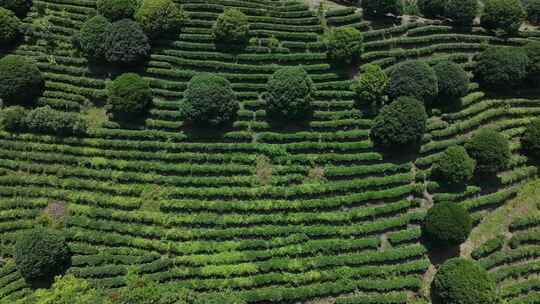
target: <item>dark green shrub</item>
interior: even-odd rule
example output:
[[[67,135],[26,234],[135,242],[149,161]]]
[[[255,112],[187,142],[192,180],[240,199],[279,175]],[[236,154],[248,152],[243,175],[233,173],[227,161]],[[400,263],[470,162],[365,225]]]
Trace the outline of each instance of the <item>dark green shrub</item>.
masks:
[[[77,43],[79,47],[83,52],[87,56],[93,59],[103,59],[105,52],[105,35],[108,28],[111,24],[106,18],[100,15],[98,15],[91,18],[84,22],[77,36]]]
[[[247,16],[242,12],[237,9],[226,9],[223,13],[218,16],[217,20],[214,24],[212,30],[214,39],[218,41],[223,43],[238,44],[245,44],[249,39],[249,22]]]
[[[445,6],[448,1],[449,0],[417,0],[417,4],[420,11],[425,17],[431,18],[435,17],[444,16],[445,14]]]
[[[388,14],[396,15],[396,16],[401,14],[403,7],[401,0],[362,0],[361,3],[364,14],[371,16],[384,16]]]
[[[525,52],[529,60],[528,71],[530,77],[536,84],[540,84],[540,42],[534,41],[526,44],[524,47]]]
[[[517,33],[526,15],[524,9],[520,0],[484,0],[484,12],[481,18],[481,25],[488,29],[507,34],[513,34]]]
[[[1,110],[0,113],[0,125],[2,130],[10,131],[12,132],[19,131],[23,131],[25,128],[25,118],[27,114],[27,110],[20,106],[12,106]]]
[[[433,244],[443,247],[457,246],[467,239],[472,229],[472,220],[467,210],[458,204],[445,202],[436,204],[428,210],[424,223],[423,231],[427,239]]]
[[[203,73],[194,76],[190,81],[184,94],[184,101],[186,104],[186,115],[188,119],[196,124],[207,124],[216,125],[231,121],[236,114],[239,106],[236,95],[231,86],[230,82],[226,79],[220,76],[208,73]]]
[[[131,65],[139,63],[149,55],[150,49],[149,40],[138,23],[128,19],[124,19],[111,24],[107,28],[104,44],[105,48],[105,57],[108,62],[123,65]]]
[[[356,93],[357,107],[368,103],[368,105],[381,103],[388,87],[388,78],[385,72],[378,65],[370,64],[366,64],[363,68],[359,76],[355,78],[350,88]]]
[[[363,50],[363,34],[355,28],[346,26],[346,27],[333,28],[326,33],[324,39],[327,51],[328,58],[335,61],[350,62],[361,55]]]
[[[424,133],[426,124],[427,116],[425,109],[422,103],[415,99],[410,97],[401,97],[390,104],[384,107],[375,119],[371,131],[371,138],[376,145],[384,149],[389,149],[419,143]]]
[[[137,7],[137,0],[97,0],[97,7],[98,13],[108,18],[112,22],[124,19],[132,19]]]
[[[131,73],[125,73],[118,77],[107,86],[108,94],[107,104],[111,112],[116,114],[123,115],[138,114],[144,111],[152,101],[152,94],[150,86],[148,82],[137,74]]]
[[[434,164],[432,171],[433,176],[441,181],[450,185],[451,186],[458,186],[466,184],[472,177],[474,173],[476,162],[469,156],[464,148],[460,146],[450,146]]]
[[[421,101],[428,102],[432,101],[438,94],[438,84],[437,77],[434,70],[426,62],[418,60],[413,60],[409,61],[406,61],[395,66],[395,68],[390,72],[388,94],[391,99],[395,99],[402,96],[408,96],[413,97]]]
[[[535,24],[535,25],[540,23],[540,0],[524,0],[524,6],[527,16],[527,20],[533,24]]]
[[[521,140],[521,145],[525,151],[533,157],[540,160],[540,119],[535,119],[528,125],[525,131]]]
[[[141,6],[137,11],[135,15],[135,20],[139,23],[146,34],[150,37],[154,38],[160,35],[175,33],[179,31],[185,18],[182,8],[171,0],[144,0]]]
[[[26,16],[32,5],[33,1],[31,0],[0,0],[0,7],[13,11],[19,18],[22,18]]]
[[[435,276],[431,286],[432,293],[439,302],[436,303],[455,304],[496,304],[500,302],[497,292],[497,287],[494,278],[483,268],[476,262],[459,257],[447,260],[438,270]]]
[[[15,14],[11,11],[0,7],[0,46],[8,46],[18,39],[21,36],[23,24]]]
[[[451,19],[454,24],[461,26],[469,26],[473,24],[474,20],[478,14],[479,8],[478,0],[447,0],[445,7],[445,16]]]
[[[466,147],[467,151],[472,158],[476,160],[477,166],[477,170],[482,173],[495,173],[506,168],[510,160],[511,154],[508,139],[499,132],[493,129],[485,128],[476,132],[473,136],[470,141],[466,143]]]
[[[39,228],[27,231],[22,233],[17,237],[14,252],[14,257],[17,268],[22,276],[28,281],[44,280],[50,279],[59,274],[70,264],[70,253],[65,238],[61,232],[54,230],[43,228]]]
[[[474,72],[477,79],[483,84],[492,88],[510,88],[521,84],[528,74],[529,60],[525,51],[521,48],[509,47],[490,47],[481,53],[477,59],[477,64]]]
[[[58,111],[53,109],[48,106],[43,106],[29,111],[24,120],[26,129],[32,132],[61,136],[74,136],[86,134],[87,128],[87,122],[80,115],[73,113]]]
[[[44,83],[42,75],[35,62],[22,56],[14,55],[8,55],[0,59],[0,98],[4,104],[12,105],[16,104],[25,105],[29,105],[33,104],[36,98],[41,94]]]
[[[312,110],[312,94],[314,90],[314,86],[312,81],[307,72],[301,67],[285,67],[276,71],[269,79],[267,85],[267,96],[266,101],[267,113],[272,117],[282,119],[300,119],[306,117]]]
[[[437,76],[438,82],[439,96],[449,99],[456,99],[461,97],[465,95],[468,91],[469,81],[469,77],[467,73],[460,65],[455,63],[451,61],[442,61],[434,66],[433,68]]]

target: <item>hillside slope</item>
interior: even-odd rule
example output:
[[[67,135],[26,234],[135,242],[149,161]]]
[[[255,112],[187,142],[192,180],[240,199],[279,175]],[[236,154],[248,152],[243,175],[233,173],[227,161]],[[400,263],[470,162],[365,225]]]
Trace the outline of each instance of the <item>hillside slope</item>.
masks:
[[[87,138],[61,138],[31,134],[0,133],[0,210],[1,254],[7,262],[0,268],[0,299],[6,303],[26,296],[31,292],[10,261],[15,233],[33,227],[42,210],[51,202],[66,202],[70,213],[66,225],[71,250],[75,253],[69,273],[106,288],[123,287],[129,270],[162,282],[204,293],[217,293],[228,288],[251,302],[304,302],[317,298],[335,297],[337,303],[405,303],[421,294],[425,274],[432,264],[426,248],[421,242],[421,223],[427,207],[440,201],[457,201],[473,213],[476,222],[514,196],[519,185],[537,172],[519,152],[518,136],[524,131],[523,126],[540,112],[540,101],[535,99],[487,97],[473,84],[459,112],[431,116],[419,157],[407,160],[390,160],[374,149],[368,135],[372,120],[355,109],[348,73],[328,64],[321,40],[322,28],[319,16],[301,3],[272,0],[185,0],[181,1],[190,16],[189,23],[174,40],[160,40],[153,49],[150,61],[136,71],[149,80],[155,97],[148,118],[129,127],[109,121],[91,130]],[[98,113],[105,96],[105,85],[119,72],[90,65],[72,46],[71,37],[85,20],[95,13],[95,0],[50,0],[37,2],[26,22],[44,24],[38,38],[18,47],[12,52],[36,59],[46,78],[46,90],[39,102],[62,110]],[[447,58],[473,68],[475,54],[490,45],[522,45],[527,38],[497,39],[478,27],[470,33],[459,33],[437,21],[411,23],[374,30],[354,8],[329,11],[325,19],[330,26],[352,25],[364,32],[366,41],[362,64],[374,62],[389,70],[397,63],[410,58],[425,58],[432,62]],[[477,181],[462,192],[447,193],[428,178],[430,165],[445,147],[462,143],[472,132],[489,123],[513,139],[512,168],[500,174],[500,184],[490,185]],[[236,121],[229,130],[202,132],[183,126],[182,95],[191,76],[202,71],[217,73],[229,79],[242,104]],[[315,113],[307,125],[274,126],[266,118],[262,95],[268,76],[281,66],[301,65],[308,71],[316,86]],[[225,7],[237,7],[249,16],[252,36],[258,37],[241,53],[230,53],[215,47],[210,34],[211,25]],[[279,47],[272,46],[273,37],[279,40]]]

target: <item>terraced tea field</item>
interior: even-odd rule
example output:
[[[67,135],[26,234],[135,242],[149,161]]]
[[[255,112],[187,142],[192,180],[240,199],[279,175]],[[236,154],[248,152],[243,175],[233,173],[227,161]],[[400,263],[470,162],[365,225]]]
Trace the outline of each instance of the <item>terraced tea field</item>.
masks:
[[[9,304],[32,293],[12,261],[14,238],[19,231],[35,227],[35,220],[50,202],[66,202],[70,214],[66,223],[69,246],[74,255],[69,273],[106,289],[123,287],[129,270],[167,284],[209,294],[228,289],[251,303],[304,303],[321,298],[340,304],[367,303],[409,303],[421,295],[428,281],[433,258],[421,239],[421,225],[427,209],[440,201],[454,201],[470,211],[477,225],[489,214],[515,197],[521,185],[536,175],[537,170],[520,151],[519,137],[529,122],[540,113],[540,100],[534,98],[489,96],[473,83],[458,112],[432,112],[419,154],[404,160],[389,159],[375,148],[369,137],[372,118],[354,107],[350,72],[329,65],[321,38],[323,31],[320,17],[304,3],[272,0],[180,0],[190,19],[174,39],[161,39],[153,46],[150,60],[136,71],[150,81],[154,99],[147,118],[128,127],[109,120],[91,129],[86,138],[0,132],[0,229],[1,235],[0,302]],[[107,82],[117,73],[94,67],[72,46],[72,37],[88,17],[96,13],[95,0],[37,0],[24,23],[43,23],[38,39],[26,42],[10,52],[35,59],[46,78],[46,89],[38,103],[64,111],[87,112],[99,116]],[[364,32],[365,48],[360,63],[377,63],[389,71],[398,63],[408,59],[425,58],[432,64],[447,58],[471,69],[475,66],[474,56],[490,45],[522,45],[534,38],[535,32],[512,38],[497,38],[480,28],[461,33],[439,21],[412,22],[375,29],[355,7],[329,10],[324,18],[329,26],[352,26]],[[428,177],[432,163],[446,147],[463,143],[474,131],[489,124],[512,139],[512,167],[499,174],[499,182],[493,185],[478,180],[460,192],[446,192]],[[508,303],[539,303],[538,283],[538,218],[513,222],[511,247],[497,248],[479,258],[483,265],[495,272]],[[181,101],[189,79],[203,70],[228,78],[241,103],[237,119],[229,129],[202,134],[185,127]],[[278,67],[303,65],[316,86],[313,117],[306,125],[276,126],[266,118],[263,95],[267,79]],[[249,17],[252,40],[246,49],[236,54],[216,47],[211,36],[211,26],[225,7],[237,7]]]

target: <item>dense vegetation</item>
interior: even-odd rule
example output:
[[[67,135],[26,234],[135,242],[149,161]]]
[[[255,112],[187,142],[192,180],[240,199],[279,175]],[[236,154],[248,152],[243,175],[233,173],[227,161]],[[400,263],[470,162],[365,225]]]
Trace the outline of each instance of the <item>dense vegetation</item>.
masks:
[[[410,304],[426,303],[438,290],[447,303],[466,303],[471,299],[496,303],[490,292],[496,287],[502,300],[511,304],[536,303],[538,295],[538,204],[514,200],[523,184],[536,176],[538,93],[539,32],[529,20],[534,20],[533,0],[523,1],[522,9],[512,1],[484,1],[487,10],[475,0],[420,1],[341,1],[358,7],[275,0],[154,0],[134,1],[70,0],[54,1],[0,0],[4,11],[2,39],[8,42],[0,47],[0,99],[0,302],[23,304],[139,304],[234,304],[263,303]],[[54,270],[35,282],[25,279],[16,247],[22,235],[40,226],[61,236],[62,245],[43,242],[48,261]],[[476,261],[480,268],[465,266],[449,271],[442,260],[457,255]],[[25,250],[28,258],[42,257],[36,246]],[[514,8],[496,16],[495,12],[508,4]],[[431,278],[436,270],[437,288],[430,289]],[[493,275],[485,284],[483,268]],[[471,281],[477,290],[456,282]],[[60,274],[51,288],[44,285]],[[34,240],[54,240],[45,235]],[[49,288],[34,291],[36,285]]]

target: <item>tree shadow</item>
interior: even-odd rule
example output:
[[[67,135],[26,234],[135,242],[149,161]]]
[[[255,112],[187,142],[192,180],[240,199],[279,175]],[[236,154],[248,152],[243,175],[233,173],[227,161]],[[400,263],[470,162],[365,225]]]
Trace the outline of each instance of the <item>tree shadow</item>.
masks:
[[[383,160],[390,163],[401,164],[409,162],[413,162],[417,160],[421,146],[419,142],[412,145],[408,144],[398,147],[386,148],[374,147],[375,151],[380,153],[383,157]]]
[[[216,141],[223,141],[225,138],[225,134],[234,130],[231,122],[216,125],[200,123],[193,123],[185,120],[185,124],[182,130],[190,139],[192,141],[207,141],[211,142]]]
[[[433,242],[424,237],[423,236],[420,240],[422,244],[426,247],[427,251],[427,255],[430,261],[433,265],[437,267],[441,265],[449,259],[459,256],[460,252],[460,245],[456,245],[446,246],[439,244]]]

